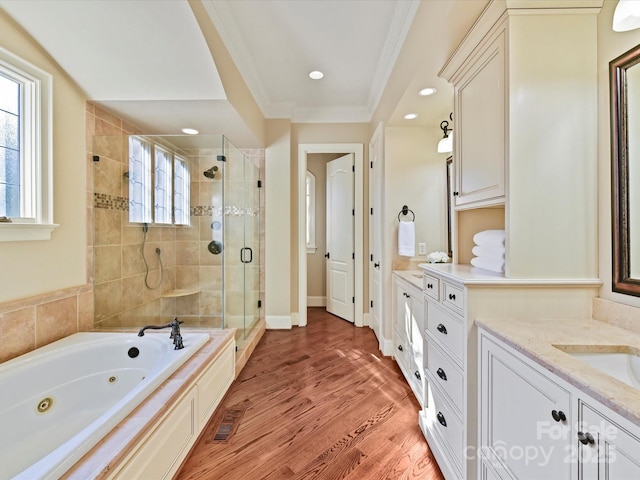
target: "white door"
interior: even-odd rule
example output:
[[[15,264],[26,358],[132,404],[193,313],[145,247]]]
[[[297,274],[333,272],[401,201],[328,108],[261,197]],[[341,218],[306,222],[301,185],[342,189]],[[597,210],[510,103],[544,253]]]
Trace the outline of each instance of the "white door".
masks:
[[[382,128],[378,127],[370,146],[369,193],[370,216],[369,229],[369,246],[370,250],[369,261],[369,286],[370,306],[369,323],[381,344],[383,336],[382,323],[382,311],[383,307],[381,263],[382,255],[382,229],[381,225],[382,203],[382,187],[383,145]]]
[[[353,175],[354,154],[349,154],[327,163],[326,218],[326,240],[327,274],[326,297],[327,311],[348,321],[354,322],[354,194]]]

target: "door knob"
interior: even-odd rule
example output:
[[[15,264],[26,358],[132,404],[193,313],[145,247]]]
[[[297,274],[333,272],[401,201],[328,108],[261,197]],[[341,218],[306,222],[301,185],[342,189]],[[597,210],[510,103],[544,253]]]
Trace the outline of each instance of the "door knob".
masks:
[[[377,263],[374,263],[374,268],[378,268],[380,267],[380,263],[379,262],[375,262]]]
[[[328,259],[330,258],[330,254],[328,251],[324,256],[324,257]]]

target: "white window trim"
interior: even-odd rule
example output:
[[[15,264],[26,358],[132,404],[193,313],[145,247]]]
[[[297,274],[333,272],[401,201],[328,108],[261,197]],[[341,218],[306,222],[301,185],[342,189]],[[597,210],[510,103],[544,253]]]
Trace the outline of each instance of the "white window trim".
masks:
[[[33,176],[29,181],[33,189],[34,199],[34,205],[33,218],[25,219],[12,219],[12,222],[0,222],[0,241],[18,241],[51,240],[51,233],[60,225],[53,223],[53,178],[52,115],[53,81],[51,75],[8,51],[0,47],[0,63],[4,68],[14,71],[17,75],[28,79],[33,82],[34,89],[32,101],[34,105],[32,117],[34,134],[32,143],[33,153],[33,159],[30,165],[33,169]]]
[[[317,251],[316,240],[316,231],[315,211],[316,191],[315,184],[316,182],[315,175],[307,169],[306,176],[309,187],[309,204],[307,218],[307,225],[306,227],[309,232],[308,236],[310,237],[306,245],[308,255],[309,254],[313,254]]]

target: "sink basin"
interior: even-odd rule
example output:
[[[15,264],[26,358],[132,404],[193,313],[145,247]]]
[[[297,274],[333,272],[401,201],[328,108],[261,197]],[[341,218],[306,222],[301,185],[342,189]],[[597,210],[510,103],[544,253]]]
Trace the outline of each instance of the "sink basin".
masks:
[[[568,351],[560,346],[555,346],[569,355],[604,373],[621,381],[637,389],[640,389],[640,356],[629,352],[607,352],[581,351],[583,352]]]

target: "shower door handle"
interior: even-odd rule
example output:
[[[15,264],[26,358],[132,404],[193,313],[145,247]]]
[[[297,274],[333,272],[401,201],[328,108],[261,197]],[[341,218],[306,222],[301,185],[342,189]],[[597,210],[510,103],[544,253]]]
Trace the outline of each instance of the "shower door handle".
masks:
[[[242,263],[251,263],[253,259],[253,254],[252,249],[248,247],[245,247],[240,250],[240,259]],[[248,260],[245,259],[245,251],[248,251],[250,255]]]

